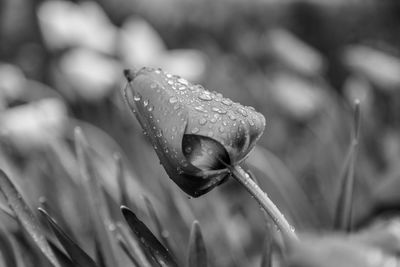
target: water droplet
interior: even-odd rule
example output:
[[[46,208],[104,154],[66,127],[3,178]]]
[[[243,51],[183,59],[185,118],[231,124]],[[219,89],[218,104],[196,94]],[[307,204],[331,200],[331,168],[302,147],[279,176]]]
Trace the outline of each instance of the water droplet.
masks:
[[[169,100],[170,103],[172,104],[178,102],[178,98],[174,96],[172,96]]]
[[[203,93],[199,95],[198,98],[205,101],[209,101],[212,100],[212,99],[211,95],[206,93]]]
[[[229,99],[223,98],[225,99],[221,99],[223,100],[221,101],[224,105],[231,106],[232,105],[232,101]]]
[[[225,127],[226,126],[228,125],[227,121],[223,120],[225,121],[222,121],[222,123]]]
[[[234,115],[232,111],[230,111],[229,113],[228,111],[228,116],[231,120],[235,121],[237,119],[235,115]]]
[[[185,153],[189,154],[190,153],[192,152],[192,147],[190,146],[186,146],[185,149]]]
[[[147,99],[143,101],[143,105],[144,107],[148,106],[149,102],[149,99],[148,101]]]
[[[211,109],[213,110],[211,111],[218,112],[220,111],[220,109],[216,107],[212,107]]]
[[[249,116],[248,115],[246,111],[244,109],[240,108],[237,110],[241,115],[243,115],[245,117]]]
[[[150,105],[148,108],[149,113],[150,112],[154,110],[154,107]]]
[[[161,130],[157,132],[156,135],[158,138],[161,138],[163,135]]]
[[[200,118],[199,120],[199,124],[201,125],[205,125],[207,122],[208,121],[204,118]]]
[[[172,78],[173,75],[169,73],[166,73],[166,77],[168,78]]]
[[[193,128],[191,132],[194,134],[198,133],[200,131],[199,128],[195,127],[196,128]]]
[[[155,89],[157,86],[157,84],[155,83],[151,83],[150,87],[151,89]]]
[[[175,126],[172,127],[172,132],[176,132],[177,131],[177,127]]]
[[[180,104],[179,103],[174,106],[174,110],[178,110],[180,108]]]
[[[207,113],[207,109],[206,111],[205,108],[202,106],[197,106],[194,108],[198,111],[205,113]]]
[[[224,131],[224,127],[222,126],[221,127],[220,125],[219,130],[222,134]]]
[[[174,84],[173,80],[169,80],[166,82],[170,85],[173,85]]]
[[[210,119],[211,123],[216,123],[217,119],[217,117],[214,117]]]
[[[212,149],[208,149],[207,152],[207,154],[212,155],[214,151]]]
[[[134,95],[133,99],[135,100],[133,101],[140,101],[141,100],[141,96],[139,95]]]
[[[182,84],[187,85],[190,83],[185,79],[183,78],[179,78],[178,81],[179,82]]]
[[[207,134],[208,137],[213,137],[214,133],[211,131],[210,130]]]
[[[253,120],[251,118],[249,121],[250,126],[254,126],[255,124]]]

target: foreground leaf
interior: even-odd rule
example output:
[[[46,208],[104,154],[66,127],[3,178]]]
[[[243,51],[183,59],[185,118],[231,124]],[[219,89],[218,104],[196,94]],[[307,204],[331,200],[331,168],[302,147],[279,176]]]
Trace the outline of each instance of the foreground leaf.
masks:
[[[353,120],[353,135],[348,154],[347,155],[340,181],[341,185],[335,215],[334,228],[337,229],[349,231],[351,230],[352,222],[353,190],[354,192],[354,171],[356,159],[358,151],[358,140],[360,124],[360,103],[357,99],[355,102],[355,110]]]
[[[207,262],[207,254],[205,245],[200,226],[198,222],[199,221],[194,221],[192,225],[189,242],[189,247],[187,263],[187,267],[205,267],[208,265]]]
[[[50,247],[41,228],[37,219],[13,184],[4,172],[0,169],[0,190],[4,195],[8,202],[10,207],[14,212],[18,220],[26,231],[46,257],[54,267],[61,267],[56,257]]]
[[[90,147],[81,129],[78,126],[75,130],[75,145],[81,178],[85,193],[87,196],[90,211],[94,230],[96,235],[96,242],[98,242],[97,246],[99,246],[102,255],[107,266],[118,266],[115,254],[116,245],[108,229],[108,225],[111,221],[110,215],[107,209],[107,203],[104,195],[101,189],[100,181],[98,179],[97,174],[92,163],[89,151]]]
[[[40,208],[38,209],[41,213],[49,223],[57,238],[60,242],[71,258],[72,261],[77,265],[81,267],[97,267],[96,263],[91,259],[89,255],[82,249],[61,229],[53,218],[44,210]]]
[[[153,234],[145,224],[137,218],[137,216],[128,208],[124,206],[121,206],[121,210],[125,219],[133,232],[141,243],[150,253],[159,265],[160,266],[176,267],[178,266],[176,262],[167,250]]]

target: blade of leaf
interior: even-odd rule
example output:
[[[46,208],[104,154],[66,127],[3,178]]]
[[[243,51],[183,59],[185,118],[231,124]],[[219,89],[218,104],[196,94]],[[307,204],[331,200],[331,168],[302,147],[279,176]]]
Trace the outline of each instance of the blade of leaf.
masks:
[[[171,266],[176,267],[178,266],[176,262],[167,250],[153,234],[145,224],[137,218],[135,214],[128,208],[124,206],[120,206],[124,217],[131,229],[140,241],[143,246],[152,254],[160,266]]]
[[[146,256],[140,245],[138,240],[136,239],[125,225],[121,223],[117,223],[117,231],[115,232],[117,240],[121,238],[127,246],[129,250],[129,252],[133,254],[135,259],[137,259],[138,262],[140,267],[150,267],[151,265]]]
[[[117,234],[116,238],[121,248],[132,262],[133,263],[135,267],[139,267],[140,266],[138,262],[132,252],[128,247],[128,245],[125,241],[122,236],[118,235]]]
[[[92,221],[96,235],[96,241],[101,249],[102,255],[103,255],[107,266],[118,266],[115,254],[116,245],[109,232],[107,223],[112,223],[107,208],[107,204],[102,191],[100,185],[97,175],[90,161],[89,148],[87,141],[80,128],[78,126],[75,130],[75,145],[80,174],[82,179],[83,186],[88,198]]]
[[[129,198],[126,189],[127,188],[124,171],[124,167],[122,161],[121,155],[119,153],[115,153],[114,155],[115,163],[116,161],[117,170],[116,177],[118,182],[120,193],[120,204],[124,204],[124,205],[128,204]]]
[[[3,193],[7,200],[11,209],[14,211],[18,220],[36,244],[52,265],[56,267],[60,267],[59,263],[53,252],[48,244],[42,229],[37,219],[11,181],[5,173],[0,169],[0,191]]]
[[[143,198],[149,215],[153,222],[156,229],[157,233],[160,238],[162,242],[170,253],[172,252],[172,246],[169,239],[168,238],[168,231],[163,227],[161,223],[154,207],[150,200],[147,196],[143,195]]]
[[[204,241],[198,221],[194,221],[191,229],[189,242],[188,246],[189,246],[187,261],[187,267],[205,267],[208,265],[207,262],[207,256],[206,247]]]
[[[49,223],[52,229],[56,236],[59,241],[71,258],[72,261],[79,266],[86,267],[97,267],[96,263],[92,260],[90,256],[81,248],[67,235],[50,215],[43,209],[39,208],[40,213],[42,214]]]
[[[10,240],[10,237],[5,230],[1,227],[0,228],[0,251],[2,255],[2,257],[6,266],[17,266],[17,263],[14,252],[15,249],[12,244]]]
[[[265,237],[263,249],[262,254],[260,267],[271,267],[272,265],[272,254],[273,242],[273,238],[274,238],[271,231],[268,228],[268,230]]]
[[[335,211],[335,215],[334,228],[344,230],[350,232],[352,224],[351,218],[352,214],[354,183],[354,171],[358,148],[360,121],[360,104],[359,100],[355,100],[355,110],[353,119],[353,124],[352,139],[346,159],[340,181],[340,190],[338,198],[337,206]]]
[[[76,267],[76,266],[66,254],[63,250],[62,250],[50,240],[48,240],[48,242],[53,251],[61,265],[64,267]]]

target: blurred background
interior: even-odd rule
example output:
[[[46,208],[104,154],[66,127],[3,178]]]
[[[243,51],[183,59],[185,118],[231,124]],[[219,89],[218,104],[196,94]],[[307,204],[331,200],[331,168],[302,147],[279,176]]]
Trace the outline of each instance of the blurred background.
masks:
[[[299,232],[322,233],[332,231],[335,212],[353,127],[354,99],[360,99],[361,117],[359,152],[356,157],[352,223],[355,229],[365,226],[377,218],[392,218],[400,206],[400,164],[400,4],[395,0],[312,1],[236,0],[180,0],[46,1],[2,0],[0,8],[0,165],[20,188],[28,202],[35,208],[44,198],[54,207],[56,216],[65,218],[82,245],[91,253],[89,226],[79,189],[72,184],[80,179],[73,144],[73,128],[80,125],[94,152],[93,159],[104,186],[115,200],[120,198],[116,173],[115,152],[122,155],[131,207],[151,227],[151,221],[146,213],[143,194],[151,199],[169,236],[174,241],[177,257],[183,261],[192,220],[199,220],[207,246],[210,266],[258,266],[266,229],[263,215],[254,200],[234,181],[230,181],[198,199],[189,199],[166,175],[139,125],[123,104],[119,89],[126,85],[121,71],[126,68],[136,69],[146,66],[158,67],[219,92],[237,102],[254,107],[266,117],[266,131],[245,164]]]

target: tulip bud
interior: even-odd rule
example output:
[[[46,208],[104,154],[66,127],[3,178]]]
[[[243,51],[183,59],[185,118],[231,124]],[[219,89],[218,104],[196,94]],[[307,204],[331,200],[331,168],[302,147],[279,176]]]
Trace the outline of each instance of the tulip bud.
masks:
[[[180,77],[164,72],[159,69],[144,68],[135,73],[124,71],[129,83],[124,90],[124,98],[149,138],[162,164],[170,178],[184,191],[191,196],[197,197],[209,191],[226,180],[230,174],[229,166],[237,165],[245,159],[263,132],[265,125],[265,117],[250,107],[246,107],[225,98],[221,94],[210,92],[199,85],[195,85]]]

